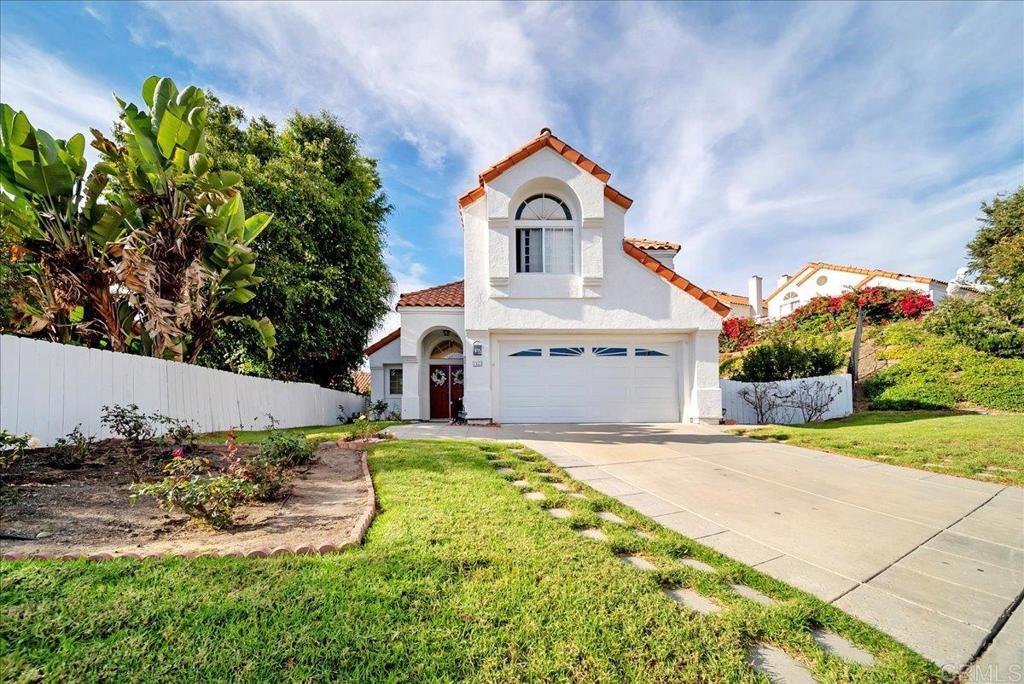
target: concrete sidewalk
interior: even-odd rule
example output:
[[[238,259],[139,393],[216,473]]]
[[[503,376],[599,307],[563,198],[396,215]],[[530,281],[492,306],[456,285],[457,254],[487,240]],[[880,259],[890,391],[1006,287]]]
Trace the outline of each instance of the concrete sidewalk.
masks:
[[[960,672],[996,634],[1024,592],[1024,490],[733,436],[710,427],[686,424],[457,426],[423,423],[391,428],[396,437],[519,440],[547,457],[574,477],[655,519],[661,524],[833,604],[888,633],[952,673]],[[972,673],[977,682],[1007,679],[1024,660],[1024,640],[1019,625],[1023,616],[1019,608]]]

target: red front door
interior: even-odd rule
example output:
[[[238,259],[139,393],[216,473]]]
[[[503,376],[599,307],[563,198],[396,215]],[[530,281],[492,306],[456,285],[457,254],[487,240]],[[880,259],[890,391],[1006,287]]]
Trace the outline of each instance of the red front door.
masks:
[[[452,415],[452,400],[463,397],[463,365],[430,365],[428,381],[430,386],[430,419],[450,419]]]

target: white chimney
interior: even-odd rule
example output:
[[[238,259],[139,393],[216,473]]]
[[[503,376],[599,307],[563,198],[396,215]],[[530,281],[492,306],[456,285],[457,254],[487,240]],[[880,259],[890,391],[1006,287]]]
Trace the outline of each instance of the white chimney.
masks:
[[[756,320],[762,316],[763,293],[763,282],[761,276],[753,275],[748,279],[748,294],[749,304],[751,308],[751,317]]]

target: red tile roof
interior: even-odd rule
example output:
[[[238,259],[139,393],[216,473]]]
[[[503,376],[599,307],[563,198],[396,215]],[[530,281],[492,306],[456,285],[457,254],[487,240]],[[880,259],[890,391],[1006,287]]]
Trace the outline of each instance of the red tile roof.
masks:
[[[464,307],[464,281],[460,280],[454,282],[400,295],[397,306],[423,306],[446,307]]]
[[[353,371],[352,374],[353,385],[356,394],[365,395],[369,395],[371,387],[371,373],[366,371]]]
[[[393,331],[381,339],[364,349],[364,354],[367,356],[371,355],[389,344],[400,337],[400,328]]]
[[[750,306],[749,297],[712,289],[708,289],[709,292],[721,301],[727,304],[736,305]],[[767,305],[762,301],[762,312],[767,311]]]
[[[678,252],[681,248],[680,244],[672,242],[639,237],[627,237],[624,239],[637,247],[646,250],[671,250]]]
[[[633,245],[627,240],[623,240],[623,248],[626,253],[638,261],[647,268],[685,292],[697,299],[718,314],[723,317],[729,314],[731,310],[728,306],[713,295],[697,286],[665,266],[639,248]]]
[[[895,279],[910,279],[920,283],[927,284],[935,283],[943,285],[948,283],[930,277],[905,274],[885,270],[833,264],[825,262],[809,262],[802,267],[795,274],[765,297],[765,301],[770,300],[783,289],[799,278],[798,285],[803,283],[819,270],[827,269],[860,274],[866,276],[854,286],[860,288],[875,277],[883,277]]]
[[[728,304],[745,305],[749,306],[749,298],[744,296],[729,293],[722,291],[718,291],[710,288],[708,291],[709,292],[721,301]]]
[[[498,177],[511,167],[542,149],[550,148],[578,167],[606,184],[610,178],[610,173],[554,135],[549,128],[543,128],[537,137],[479,174],[478,179],[478,186],[465,193],[458,201],[460,207],[464,207],[482,197],[484,193],[484,185]],[[631,199],[606,185],[604,195],[613,202],[626,209],[633,203]]]

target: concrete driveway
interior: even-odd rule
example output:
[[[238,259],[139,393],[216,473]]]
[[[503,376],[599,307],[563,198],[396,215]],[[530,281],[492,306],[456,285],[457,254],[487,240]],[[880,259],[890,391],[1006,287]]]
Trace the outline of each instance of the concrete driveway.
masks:
[[[487,428],[423,423],[391,428],[399,438],[443,437],[517,440],[538,451],[578,479],[649,516],[661,524],[833,604],[888,633],[952,673],[961,671],[979,652],[984,652],[972,673],[977,681],[998,681],[1024,662],[1024,609],[1014,610],[1024,592],[1024,490],[728,435],[715,428],[685,424],[575,425],[522,425]]]

